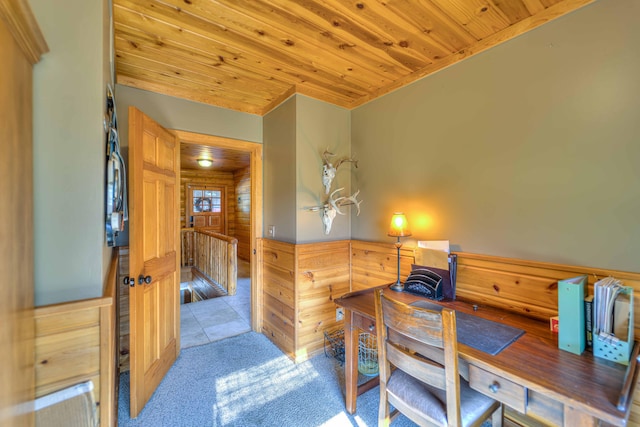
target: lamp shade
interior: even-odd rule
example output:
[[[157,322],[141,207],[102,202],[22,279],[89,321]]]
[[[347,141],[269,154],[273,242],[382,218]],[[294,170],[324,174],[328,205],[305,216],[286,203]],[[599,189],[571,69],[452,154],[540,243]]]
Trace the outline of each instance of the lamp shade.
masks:
[[[197,159],[198,164],[202,167],[209,167],[213,164],[212,160],[204,158],[199,158],[201,159]]]
[[[388,233],[389,236],[396,237],[402,237],[411,236],[411,232],[408,226],[408,222],[404,213],[398,212],[393,214]]]

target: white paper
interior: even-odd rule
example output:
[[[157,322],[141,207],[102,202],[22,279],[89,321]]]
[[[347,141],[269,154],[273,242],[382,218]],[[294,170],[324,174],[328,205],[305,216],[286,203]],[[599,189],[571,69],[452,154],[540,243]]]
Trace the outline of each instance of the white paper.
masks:
[[[443,251],[447,253],[451,253],[450,252],[449,240],[433,240],[429,241],[418,241],[418,247],[421,248]]]

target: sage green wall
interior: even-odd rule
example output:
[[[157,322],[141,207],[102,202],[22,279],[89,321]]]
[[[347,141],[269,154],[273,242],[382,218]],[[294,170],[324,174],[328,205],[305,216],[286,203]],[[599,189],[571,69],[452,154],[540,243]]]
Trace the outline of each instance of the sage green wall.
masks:
[[[108,70],[109,46],[106,33],[108,20],[107,0],[96,1],[74,0],[30,0],[31,7],[47,42],[50,50],[34,68],[34,210],[35,302],[36,306],[101,296],[112,250],[106,246],[104,234],[104,139],[103,124],[106,84],[109,80]]]
[[[633,271],[639,271],[640,233],[640,49],[639,2],[632,0],[602,0],[352,111],[352,149],[362,159],[354,185],[360,188],[368,206],[352,224],[353,239],[390,241],[386,234],[392,211],[406,211],[416,239],[449,239],[456,249],[468,252]]]
[[[116,85],[115,93],[118,121],[118,126],[123,155],[128,166],[128,109],[130,105],[135,107],[167,129],[174,129],[247,141],[262,143],[262,117],[195,102],[121,85]],[[127,220],[125,224],[125,231],[118,236],[117,246],[125,246],[129,244],[129,228]]]
[[[175,129],[259,143],[262,143],[262,117],[255,115],[244,113],[164,95],[121,85],[116,85],[116,93],[117,111],[122,145],[127,147],[128,107],[133,106],[137,108],[166,128]]]
[[[296,147],[296,106],[297,96],[288,99],[276,108],[264,116],[263,127],[264,131],[263,168],[263,219],[264,229],[263,234],[267,237],[290,243],[296,242]],[[269,226],[275,226],[275,235],[271,237],[267,235]]]
[[[296,129],[296,183],[296,210],[297,214],[296,229],[296,242],[300,243],[346,239],[350,239],[351,207],[343,207],[344,216],[336,215],[329,235],[325,235],[321,212],[311,212],[305,209],[312,206],[322,206],[328,199],[322,182],[323,154],[326,149],[337,155],[330,159],[334,165],[337,160],[350,156],[350,111],[336,106],[301,95],[296,95],[297,102]],[[345,188],[333,197],[350,196],[352,167],[351,163],[344,163],[338,170],[330,191]]]

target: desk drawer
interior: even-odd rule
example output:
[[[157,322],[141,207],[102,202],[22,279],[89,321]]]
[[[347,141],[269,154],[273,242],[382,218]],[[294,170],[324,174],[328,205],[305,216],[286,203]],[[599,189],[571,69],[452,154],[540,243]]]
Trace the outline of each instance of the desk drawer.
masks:
[[[376,332],[375,325],[375,321],[370,319],[366,317],[355,314],[353,318],[353,322],[352,326],[356,328],[360,329],[364,332],[375,334]]]
[[[527,389],[522,386],[490,372],[484,370],[472,365],[469,368],[469,381],[470,387],[486,395],[491,397],[520,412],[525,413],[527,402]]]

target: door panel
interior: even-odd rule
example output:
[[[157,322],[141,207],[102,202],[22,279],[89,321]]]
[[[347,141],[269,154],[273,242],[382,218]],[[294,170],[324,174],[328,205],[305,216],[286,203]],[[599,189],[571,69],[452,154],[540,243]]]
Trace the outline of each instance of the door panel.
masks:
[[[178,208],[179,174],[178,167],[179,145],[176,137],[132,106],[129,111],[130,193],[130,276],[137,282],[130,290],[130,381],[131,389],[130,412],[132,419],[137,416],[153,393],[179,353],[179,274],[177,250],[179,227],[177,212]]]

